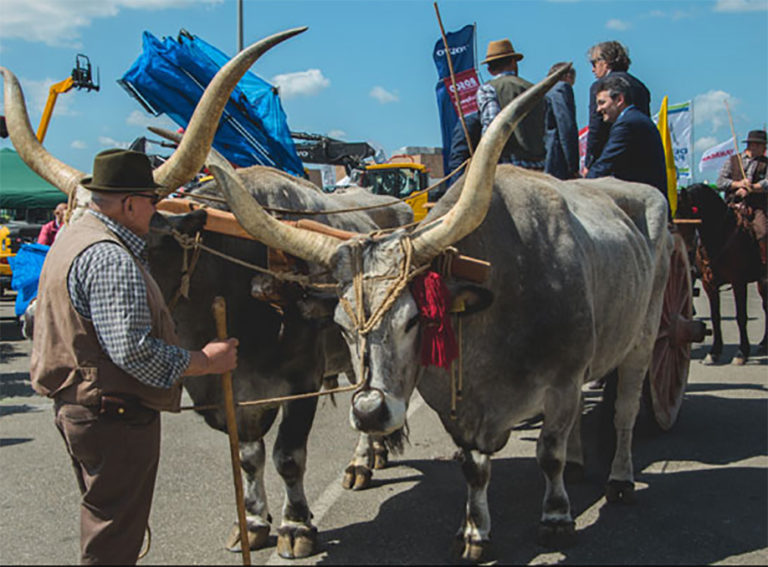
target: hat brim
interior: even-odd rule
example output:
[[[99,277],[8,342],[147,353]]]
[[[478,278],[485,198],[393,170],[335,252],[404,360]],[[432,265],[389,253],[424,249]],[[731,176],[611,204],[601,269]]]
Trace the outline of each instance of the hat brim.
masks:
[[[748,139],[743,140],[742,143],[755,143],[764,144],[768,145],[768,140],[764,139],[746,138]]]
[[[86,189],[91,191],[95,191],[119,193],[127,193],[149,191],[155,191],[163,186],[154,183],[150,186],[134,187],[124,187],[106,186],[93,183],[93,176],[88,176],[81,180],[80,185]]]
[[[516,61],[522,60],[524,58],[523,54],[516,52],[512,54],[501,54],[493,56],[488,57],[480,63],[482,64],[486,64],[493,61],[497,60],[510,58]]]

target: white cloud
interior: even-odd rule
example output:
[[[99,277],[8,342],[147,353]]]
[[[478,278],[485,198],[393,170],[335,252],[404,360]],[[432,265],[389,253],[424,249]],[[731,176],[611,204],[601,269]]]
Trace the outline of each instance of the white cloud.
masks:
[[[723,12],[736,12],[759,11],[768,11],[768,0],[717,0],[714,11]]]
[[[627,22],[617,19],[611,19],[606,22],[605,27],[612,30],[619,31],[624,31],[630,28],[631,24]]]
[[[101,146],[111,148],[122,148],[127,149],[131,143],[118,141],[110,137],[104,136],[99,136],[98,141]]]
[[[335,130],[330,130],[327,134],[328,137],[339,139],[343,139],[348,135],[345,131],[337,129],[333,129]]]
[[[28,110],[31,115],[41,115],[44,109],[48,99],[50,87],[54,84],[59,82],[63,79],[60,77],[55,79],[51,78],[47,78],[40,80],[32,80],[19,78],[28,107]],[[74,100],[73,94],[63,93],[57,96],[52,116],[52,121],[57,116],[72,116],[78,114],[71,109]]]
[[[711,136],[707,136],[699,138],[695,141],[694,146],[694,151],[698,152],[702,152],[715,145],[719,142],[715,137]]]
[[[382,104],[390,103],[399,101],[399,98],[396,93],[392,93],[380,86],[374,86],[368,95],[377,100]]]
[[[157,116],[150,115],[140,110],[133,110],[128,116],[125,121],[127,125],[144,128],[151,126],[168,129],[174,131],[178,129],[178,125],[164,114]]]
[[[307,69],[309,70],[277,75],[269,80],[279,88],[280,95],[284,100],[298,96],[313,96],[319,93],[323,89],[328,87],[331,83],[329,79],[323,76],[322,70],[317,69]]]
[[[694,98],[694,124],[701,125],[707,124],[711,125],[711,131],[714,132],[722,126],[728,124],[728,116],[725,104],[726,99],[732,111],[739,101],[727,92],[720,90],[711,90],[706,93],[698,95]]]
[[[33,0],[2,0],[3,5],[2,16],[0,20],[0,39],[21,39],[33,42],[41,42],[51,46],[62,46],[76,48],[82,47],[80,40],[82,29],[89,27],[95,19],[113,17],[123,9],[152,10],[161,10],[189,5],[195,2],[220,3],[225,0]]]
[[[84,141],[80,140],[73,140],[70,145],[71,148],[80,150],[85,149],[87,148],[87,144]]]

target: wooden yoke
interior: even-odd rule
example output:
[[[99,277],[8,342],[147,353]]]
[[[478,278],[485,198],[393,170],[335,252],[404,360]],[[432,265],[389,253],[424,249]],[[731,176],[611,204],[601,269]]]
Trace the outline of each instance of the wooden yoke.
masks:
[[[206,223],[203,228],[208,231],[246,239],[255,240],[252,236],[245,231],[236,219],[233,213],[211,208],[205,208],[207,215]],[[461,255],[455,255],[450,264],[451,274],[455,277],[478,283],[482,283],[487,280],[490,272],[490,262]],[[280,220],[285,223],[298,228],[328,235],[343,240],[348,240],[360,234],[339,229],[308,219],[302,219],[297,221]],[[186,214],[202,208],[200,204],[191,200],[178,198],[176,199],[164,199],[158,203],[157,210],[175,214]]]

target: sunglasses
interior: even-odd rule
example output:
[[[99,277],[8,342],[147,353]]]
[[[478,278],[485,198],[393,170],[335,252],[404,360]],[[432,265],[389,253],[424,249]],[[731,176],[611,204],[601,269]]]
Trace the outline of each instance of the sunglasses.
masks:
[[[122,202],[131,197],[141,197],[149,199],[152,205],[157,205],[158,202],[162,200],[162,198],[159,194],[155,193],[150,194],[138,193],[134,193],[123,197]]]
[[[598,58],[590,60],[591,65],[594,67],[597,63],[599,61],[605,60],[601,57]]]

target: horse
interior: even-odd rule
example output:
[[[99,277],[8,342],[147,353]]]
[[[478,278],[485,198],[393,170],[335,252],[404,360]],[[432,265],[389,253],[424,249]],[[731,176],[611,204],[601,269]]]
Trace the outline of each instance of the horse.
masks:
[[[723,345],[721,323],[719,287],[731,283],[736,307],[736,318],[740,335],[739,350],[731,363],[742,366],[752,353],[747,331],[747,284],[756,281],[766,321],[766,330],[758,348],[757,354],[765,354],[768,349],[768,302],[767,297],[768,279],[765,263],[761,261],[758,243],[739,219],[737,213],[707,184],[695,184],[680,190],[676,218],[700,219],[701,223],[698,229],[699,237],[695,253],[695,260],[709,304],[713,331],[713,344],[704,361],[708,365],[718,362],[722,353]]]

